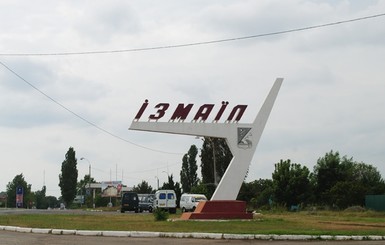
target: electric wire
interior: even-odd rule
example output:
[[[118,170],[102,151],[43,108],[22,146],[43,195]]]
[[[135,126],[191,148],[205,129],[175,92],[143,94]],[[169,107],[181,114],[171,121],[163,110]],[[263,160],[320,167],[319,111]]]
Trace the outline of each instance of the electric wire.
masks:
[[[109,50],[90,51],[70,52],[39,53],[0,53],[0,56],[60,56],[81,55],[104,54],[120,53],[133,52],[146,51],[166,49],[179,48],[195,46],[214,44],[226,42],[238,41],[257,38],[279,35],[290,33],[297,32],[326,27],[344,24],[354,22],[370,19],[381,17],[385,16],[385,12],[380,14],[378,14],[340,21],[317,25],[305,27],[286,30],[252,35],[240,37],[231,38],[214,40],[209,41],[195,42],[182,44],[148,47],[127,49]]]
[[[385,16],[385,12],[380,14],[372,15],[363,17],[317,25],[281,31],[239,37],[207,41],[197,42],[182,44],[162,46],[142,48],[96,51],[71,52],[41,53],[0,53],[0,56],[55,56],[78,55],[103,54],[110,53],[118,53],[131,52],[146,51],[164,49],[179,48],[193,46],[205,45],[226,42],[236,41],[278,35],[320,28],[337,25],[364,20],[381,17]],[[133,142],[123,138],[101,127],[85,118],[62,104],[35,86],[13,70],[4,63],[0,61],[0,64],[10,72],[57,105],[71,114],[90,125],[107,134],[122,141],[144,149],[156,152],[168,154],[180,155],[183,153],[175,153],[153,149]]]
[[[128,143],[137,147],[139,147],[148,150],[160,153],[176,155],[182,155],[182,153],[177,153],[158,150],[141,145],[128,140],[113,133],[101,127],[80,115],[67,107],[35,86],[13,70],[0,60],[0,64],[10,72],[21,80],[47,98],[54,103],[74,116],[90,125],[107,134],[115,138]]]

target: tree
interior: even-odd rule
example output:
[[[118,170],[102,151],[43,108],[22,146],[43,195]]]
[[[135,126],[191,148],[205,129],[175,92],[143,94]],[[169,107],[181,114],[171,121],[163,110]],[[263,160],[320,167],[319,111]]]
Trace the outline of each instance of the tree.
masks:
[[[48,207],[48,203],[46,197],[46,186],[43,186],[42,189],[35,192],[35,204],[37,209],[47,209]]]
[[[203,184],[202,181],[199,181],[197,185],[193,187],[192,186],[191,193],[200,194],[202,194],[206,196],[209,200],[211,198],[212,194],[209,193],[207,189],[207,185]]]
[[[133,187],[133,191],[138,193],[143,194],[152,193],[153,191],[152,187],[149,185],[147,181],[143,180],[142,181],[142,182],[138,184],[139,185]]]
[[[65,156],[65,160],[62,162],[61,173],[59,176],[59,185],[61,189],[61,191],[62,197],[67,207],[71,205],[76,195],[77,180],[78,176],[77,164],[76,153],[72,147],[70,147]]]
[[[385,183],[377,169],[371,165],[353,161],[353,158],[349,158],[345,156],[341,158],[338,152],[329,151],[331,152],[325,154],[325,157],[318,159],[317,164],[314,168],[314,172],[312,177],[315,187],[315,191],[318,203],[336,207],[337,208],[345,208],[354,205],[365,205],[365,195],[384,194],[385,190]]]
[[[191,192],[192,187],[196,186],[198,184],[199,180],[197,173],[198,166],[197,165],[196,157],[198,153],[198,148],[194,145],[192,145],[189,150],[188,153],[183,156],[182,163],[182,168],[180,172],[180,178],[183,191],[183,192],[187,193]]]
[[[252,198],[251,202],[254,206],[255,207],[259,208],[263,207],[270,208],[270,207],[272,203],[273,191],[274,191],[273,186],[273,181],[270,179],[258,179],[260,180],[255,180],[253,183],[256,194],[256,197]]]
[[[240,191],[238,195],[237,200],[241,200],[246,201],[251,208],[254,208],[269,207],[273,193],[273,181],[269,179],[259,179],[248,183],[244,182],[241,187]]]
[[[278,204],[283,205],[289,207],[293,205],[297,205],[301,203],[306,203],[310,194],[310,182],[309,177],[310,173],[309,169],[305,166],[302,167],[300,164],[292,163],[289,159],[285,161],[280,160],[280,162],[275,164],[275,169],[272,175],[274,199]]]
[[[204,140],[201,151],[201,163],[202,183],[206,185],[209,197],[214,193],[216,187],[227,168],[233,156],[227,144],[225,139],[217,138],[205,137]],[[217,176],[214,178],[214,163],[215,165],[215,172]],[[215,184],[215,179],[218,181]]]
[[[377,169],[377,168],[369,164],[355,162],[352,173],[353,173],[353,181],[359,182],[364,188],[365,186],[365,194],[368,195],[384,194],[385,192],[385,183],[380,173]]]
[[[54,208],[59,206],[59,202],[57,198],[54,196],[48,196],[46,197],[47,205],[50,208]]]
[[[346,180],[348,175],[348,170],[351,167],[352,161],[346,157],[341,158],[338,151],[336,152],[331,151],[328,153],[326,153],[324,157],[318,159],[315,168],[314,166],[313,174],[312,178],[314,183],[316,200],[319,204],[333,205],[332,197],[330,192],[334,185],[338,182]]]
[[[80,193],[82,195],[86,194],[88,189],[90,189],[89,185],[92,183],[96,183],[95,179],[92,176],[91,179],[89,174],[86,174],[83,179],[80,180],[77,184],[77,193]]]
[[[85,200],[84,200],[86,204],[89,208],[93,207],[93,197],[91,191],[90,184],[92,183],[96,183],[95,179],[88,174],[86,174],[83,179],[78,182],[77,185],[77,193],[83,196],[85,196]]]
[[[370,195],[383,194],[385,190],[384,182],[376,168],[370,165],[364,163],[360,163],[354,162],[351,158],[352,162],[348,164],[349,168],[346,171],[346,178],[337,182],[334,186],[332,186],[329,192],[332,204],[338,208],[343,209],[348,207],[357,205],[361,206],[365,206],[365,196]]]
[[[168,176],[168,181],[167,183],[163,183],[163,187],[162,185],[161,189],[165,189],[174,190],[176,195],[176,202],[178,207],[179,205],[179,201],[182,193],[180,184],[177,182],[175,183],[173,179],[173,175],[172,174]]]
[[[15,176],[13,180],[7,184],[6,190],[8,198],[7,199],[7,206],[10,207],[16,207],[16,190],[18,187],[22,187],[24,191],[23,196],[23,207],[28,208],[26,207],[30,207],[31,197],[31,185],[26,182],[22,173],[20,174]]]

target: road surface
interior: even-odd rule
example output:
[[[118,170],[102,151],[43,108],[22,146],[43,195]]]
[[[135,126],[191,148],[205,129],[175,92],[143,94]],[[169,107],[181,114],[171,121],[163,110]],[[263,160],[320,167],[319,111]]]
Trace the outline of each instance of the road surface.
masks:
[[[60,245],[78,244],[87,245],[120,245],[124,244],[145,245],[153,244],[172,245],[176,244],[191,245],[220,245],[224,244],[229,245],[247,245],[251,244],[260,245],[293,245],[297,244],[302,245],[380,245],[384,244],[384,241],[275,241],[247,240],[201,239],[175,238],[143,238],[121,237],[86,236],[74,235],[60,235],[46,234],[24,233],[9,231],[2,231],[0,233],[0,245],[12,245],[16,244],[21,245],[53,245],[51,244]]]

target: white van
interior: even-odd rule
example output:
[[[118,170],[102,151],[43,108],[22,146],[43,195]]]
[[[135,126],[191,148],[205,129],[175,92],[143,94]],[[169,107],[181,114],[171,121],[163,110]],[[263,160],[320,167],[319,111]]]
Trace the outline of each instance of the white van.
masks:
[[[157,208],[165,210],[169,212],[170,213],[176,213],[176,195],[174,190],[159,190],[155,193],[154,206],[155,210]]]
[[[180,207],[182,211],[183,212],[190,211],[194,211],[200,201],[207,201],[207,199],[205,195],[199,194],[186,194],[188,193],[181,195],[180,203]]]

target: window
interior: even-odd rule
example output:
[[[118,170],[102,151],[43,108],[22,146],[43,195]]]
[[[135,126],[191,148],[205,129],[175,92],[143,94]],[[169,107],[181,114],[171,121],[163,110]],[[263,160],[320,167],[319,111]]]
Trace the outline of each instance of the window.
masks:
[[[166,194],[164,193],[160,193],[159,195],[159,199],[166,199]]]
[[[174,199],[174,194],[172,193],[168,193],[167,198],[170,199]]]

